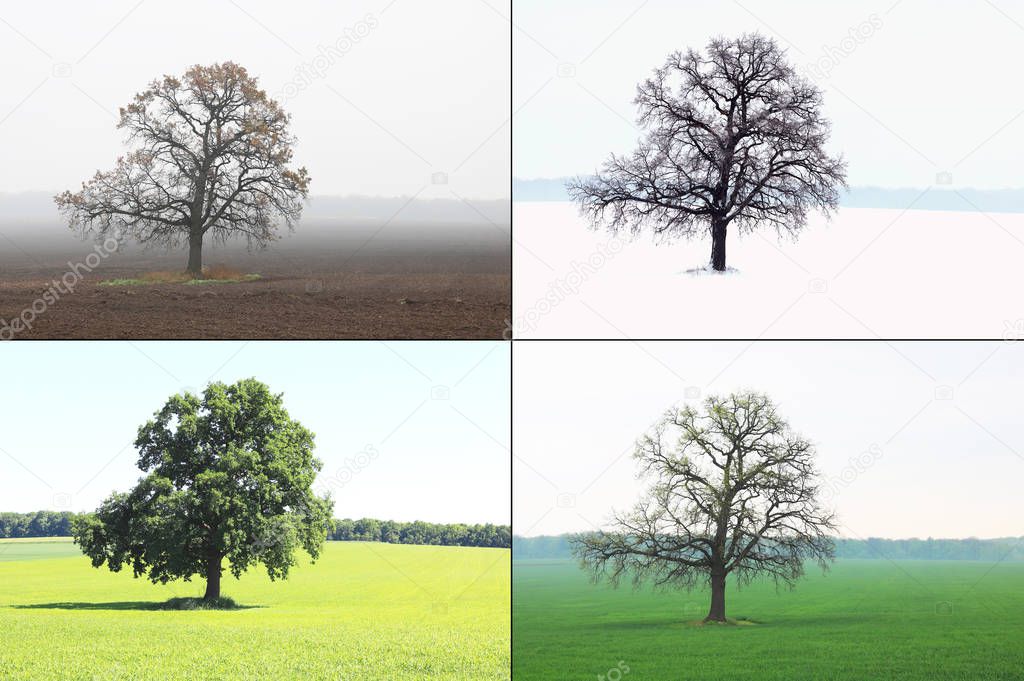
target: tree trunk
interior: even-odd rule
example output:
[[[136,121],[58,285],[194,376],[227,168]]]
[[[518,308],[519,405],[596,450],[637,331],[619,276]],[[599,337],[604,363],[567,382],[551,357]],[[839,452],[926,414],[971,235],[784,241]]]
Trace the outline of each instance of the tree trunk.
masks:
[[[726,221],[714,219],[712,223],[712,246],[711,265],[714,270],[720,272],[724,272],[726,268],[726,247],[727,225]]]
[[[721,622],[726,622],[725,609],[725,597],[726,577],[725,573],[713,572],[711,576],[711,604],[709,612],[704,622],[712,621]]]
[[[201,233],[191,232],[189,238],[189,258],[187,268],[187,272],[197,278],[200,278],[202,273],[202,242],[203,236]]]
[[[220,590],[222,565],[222,556],[217,555],[208,556],[206,569],[207,585],[204,600],[208,601],[212,601],[220,598]]]

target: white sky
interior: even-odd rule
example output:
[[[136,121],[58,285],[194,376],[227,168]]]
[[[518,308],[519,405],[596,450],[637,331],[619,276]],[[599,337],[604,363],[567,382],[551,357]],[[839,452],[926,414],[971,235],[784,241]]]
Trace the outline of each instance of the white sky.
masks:
[[[752,388],[771,395],[793,428],[816,444],[820,469],[830,484],[832,506],[839,512],[844,537],[1019,537],[1024,500],[1019,493],[1024,470],[1024,433],[1021,429],[1020,385],[1024,375],[1024,343],[889,343],[679,342],[641,344],[630,342],[539,342],[517,343],[514,350],[514,532],[526,536],[588,530],[605,522],[611,510],[630,508],[642,490],[631,455],[633,442],[673,403],[685,403],[688,387],[705,395]],[[866,455],[867,465],[856,461],[876,444],[878,456]]]
[[[265,0],[127,0],[92,3],[62,1],[5,3],[0,8],[0,68],[5,76],[0,95],[0,142],[6,162],[0,166],[0,192],[75,188],[97,169],[106,169],[122,151],[122,134],[115,129],[117,110],[158,76],[182,74],[192,64],[234,60],[248,69],[271,95],[282,95],[302,64],[311,63],[321,50],[355,34],[312,84],[283,101],[299,140],[295,159],[310,170],[313,194],[407,196],[423,189],[422,197],[507,198],[509,194],[510,102],[510,0],[443,0],[434,4],[407,0],[306,0],[284,3]],[[448,185],[430,183],[434,172],[448,173]]]
[[[509,345],[501,342],[126,342],[58,342],[0,345],[0,362],[8,388],[0,396],[4,440],[0,445],[0,511],[91,510],[113,490],[126,491],[141,477],[133,444],[138,429],[176,392],[201,390],[211,379],[229,382],[255,376],[283,395],[286,410],[316,434],[316,454],[325,464],[316,488],[333,492],[336,517],[371,517],[404,521],[508,523],[510,519],[509,422]]]
[[[1024,40],[1024,2],[1007,0],[842,0],[825,4],[811,0],[730,0],[718,3],[701,0],[561,0],[517,0],[513,49],[516,55],[513,79],[514,131],[513,174],[524,179],[592,173],[609,154],[631,151],[639,134],[633,127],[635,87],[674,50],[705,46],[713,35],[732,36],[755,30],[775,36],[797,66],[819,66],[815,79],[825,91],[826,113],[833,123],[832,149],[846,155],[851,186],[926,187],[934,183],[938,171],[951,171],[954,186],[986,188],[1020,187],[1019,151],[1024,143],[1024,89],[1006,84],[1020,58],[1020,46]],[[575,76],[569,77],[559,77],[559,64],[573,64]],[[863,31],[860,40],[849,39],[851,29]]]

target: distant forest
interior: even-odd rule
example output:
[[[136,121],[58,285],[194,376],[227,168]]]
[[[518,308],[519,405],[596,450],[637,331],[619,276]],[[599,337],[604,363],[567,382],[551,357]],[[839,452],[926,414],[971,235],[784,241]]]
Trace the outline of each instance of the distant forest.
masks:
[[[345,541],[376,541],[384,543],[509,548],[511,544],[511,528],[507,525],[477,524],[436,524],[419,521],[407,522],[385,521],[365,518],[356,520],[348,519],[335,519],[328,533],[328,540]],[[71,512],[40,511],[27,513],[0,512],[0,538],[22,538],[70,536],[72,523],[79,514]]]
[[[340,541],[377,541],[386,543],[507,548],[511,547],[511,529],[508,525],[476,524],[472,525],[458,524],[435,524],[417,521],[407,523],[372,519],[344,520],[334,520],[333,531],[328,532],[328,539]]]
[[[965,539],[890,539],[870,538],[862,540],[854,539],[836,539],[836,557],[845,559],[938,560],[976,560],[981,561],[1024,560],[1024,537],[1012,538],[986,539],[969,538]],[[568,559],[572,557],[568,541],[570,534],[557,536],[513,537],[512,554],[513,559]]]

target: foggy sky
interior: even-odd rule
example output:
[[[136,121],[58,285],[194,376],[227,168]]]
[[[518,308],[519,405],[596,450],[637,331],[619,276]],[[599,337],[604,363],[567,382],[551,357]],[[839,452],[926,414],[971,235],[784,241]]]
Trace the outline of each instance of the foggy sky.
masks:
[[[0,166],[0,192],[74,189],[97,169],[108,169],[122,152],[122,132],[115,130],[117,111],[152,80],[165,74],[180,75],[191,65],[233,60],[247,68],[293,117],[293,131],[299,139],[295,162],[308,168],[313,180],[310,192],[317,195],[360,195],[490,199],[509,197],[509,0],[447,0],[435,4],[409,0],[272,2],[268,0],[122,0],[100,3],[58,2],[4,4],[0,10],[0,65],[5,77],[0,94],[0,141],[6,162]],[[446,173],[447,184],[433,183],[434,173]]]
[[[645,485],[637,480],[632,444],[673,404],[699,404],[708,394],[753,389],[769,394],[793,429],[815,444],[829,505],[838,512],[842,537],[1016,537],[1022,533],[1019,482],[1024,470],[1024,435],[1020,428],[1022,408],[1019,387],[1024,374],[1024,344],[1003,342],[877,343],[721,342],[648,343],[614,342],[562,343],[537,341],[514,347],[514,527],[516,534],[528,536],[592,530],[605,524],[612,510],[630,509]]]

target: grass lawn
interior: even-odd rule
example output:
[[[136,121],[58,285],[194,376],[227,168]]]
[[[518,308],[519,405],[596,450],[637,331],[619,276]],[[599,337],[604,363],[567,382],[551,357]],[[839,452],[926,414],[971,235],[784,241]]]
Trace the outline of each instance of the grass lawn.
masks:
[[[157,609],[170,598],[202,595],[203,581],[155,585],[127,574],[95,568],[67,541],[0,541],[0,680],[101,680],[314,679],[391,680],[426,679],[507,679],[509,662],[509,550],[498,549],[396,545],[329,541],[321,559],[313,566],[303,559],[287,581],[273,583],[256,570],[237,580],[226,574],[222,590],[243,608],[231,611],[170,611]]]
[[[1024,679],[1024,563],[988,563],[957,561],[839,561],[829,573],[812,572],[794,591],[777,592],[771,584],[755,584],[738,591],[730,581],[726,599],[728,617],[758,622],[747,626],[696,626],[708,611],[708,593],[635,591],[626,584],[618,590],[591,583],[572,561],[523,560],[513,564],[513,668],[515,681],[569,679],[658,681],[755,679],[759,681],[932,680],[954,679],[967,681]]]

